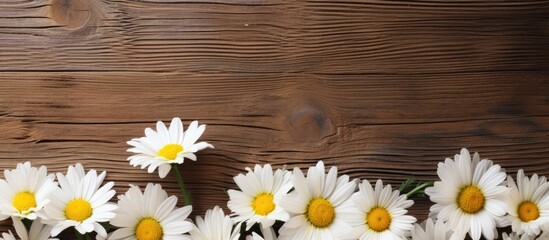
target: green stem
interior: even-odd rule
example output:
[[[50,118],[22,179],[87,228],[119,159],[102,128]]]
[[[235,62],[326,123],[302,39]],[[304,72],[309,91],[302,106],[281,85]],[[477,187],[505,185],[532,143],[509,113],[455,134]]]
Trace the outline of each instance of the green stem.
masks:
[[[190,192],[186,190],[181,174],[177,164],[172,164],[172,169],[174,170],[176,177],[177,180],[180,187],[181,193],[183,194],[184,200],[184,204],[185,206],[193,204],[192,203],[191,196]]]
[[[419,185],[410,191],[406,194],[408,198],[409,197],[410,197],[417,192],[425,188],[433,185],[433,182],[426,182],[424,183]]]

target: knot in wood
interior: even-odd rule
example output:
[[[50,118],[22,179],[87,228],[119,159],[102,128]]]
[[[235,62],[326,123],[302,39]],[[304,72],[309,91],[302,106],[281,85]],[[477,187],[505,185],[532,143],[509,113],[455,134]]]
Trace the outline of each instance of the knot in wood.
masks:
[[[80,0],[51,0],[48,16],[58,24],[68,28],[73,29],[78,28],[83,26],[91,19],[92,15],[92,11],[87,3]]]
[[[326,115],[325,113],[316,108],[309,106],[302,106],[296,108],[290,115],[288,119],[288,130],[290,134],[295,140],[302,141],[317,141],[330,134],[332,128],[330,119]]]

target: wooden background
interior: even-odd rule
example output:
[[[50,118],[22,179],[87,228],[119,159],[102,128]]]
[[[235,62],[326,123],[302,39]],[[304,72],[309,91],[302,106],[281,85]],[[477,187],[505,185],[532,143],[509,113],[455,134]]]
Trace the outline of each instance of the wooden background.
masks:
[[[172,174],[166,180],[129,165],[126,140],[143,135],[144,128],[153,126],[157,120],[169,121],[174,115],[183,118],[185,125],[195,119],[208,125],[203,139],[215,145],[216,149],[201,151],[197,162],[186,162],[182,166],[184,178],[194,195],[194,214],[201,214],[215,205],[225,206],[228,199],[223,190],[235,187],[232,177],[255,163],[307,167],[319,160],[339,167],[341,173],[371,180],[381,178],[396,185],[410,175],[426,180],[436,180],[436,163],[459,152],[461,147],[467,147],[500,164],[511,173],[523,167],[529,173],[549,174],[549,1],[492,1],[296,0],[290,1],[274,0],[0,0],[0,169],[14,168],[17,162],[30,161],[35,165],[46,164],[51,171],[65,171],[67,165],[80,162],[87,168],[108,170],[108,180],[116,181],[117,193],[123,193],[129,184],[161,183],[172,194],[179,194]],[[424,220],[431,202],[417,198],[411,213]],[[7,222],[0,229],[5,232]]]

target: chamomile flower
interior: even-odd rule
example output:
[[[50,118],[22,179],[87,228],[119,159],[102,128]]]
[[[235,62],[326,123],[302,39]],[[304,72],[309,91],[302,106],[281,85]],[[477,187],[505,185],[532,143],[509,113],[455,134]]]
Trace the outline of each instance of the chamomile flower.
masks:
[[[444,163],[439,163],[437,173],[441,180],[434,183],[434,187],[429,187],[425,191],[436,204],[431,207],[431,215],[436,215],[438,219],[445,221],[455,232],[455,234],[461,238],[468,232],[473,240],[479,240],[482,234],[486,239],[491,240],[495,238],[495,233],[496,225],[500,224],[507,209],[507,204],[502,200],[509,191],[504,185],[506,175],[499,165],[494,165],[492,161],[485,159],[479,162],[479,154],[475,153],[472,161],[469,153],[466,149],[462,149],[460,154],[456,154],[454,160],[447,158]]]
[[[185,132],[180,118],[173,118],[168,129],[163,122],[158,121],[156,125],[157,130],[155,131],[150,128],[145,128],[145,137],[136,138],[126,143],[134,147],[127,150],[136,154],[129,157],[130,164],[134,167],[140,165],[143,169],[148,167],[148,172],[151,173],[158,167],[158,171],[160,178],[164,178],[169,172],[171,168],[170,163],[181,164],[187,158],[196,161],[196,157],[195,153],[206,148],[213,148],[212,145],[206,142],[196,142],[203,133],[205,129],[206,125],[198,125],[197,121],[192,122]]]
[[[507,213],[508,211],[507,222],[511,224],[513,232],[519,235],[523,235],[520,239],[526,239],[524,235],[533,236],[539,235],[541,231],[539,226],[549,225],[549,184],[545,177],[539,177],[536,173],[530,178],[526,177],[522,169],[517,172],[517,182],[514,181],[511,176],[508,176],[507,184],[510,189],[510,194],[508,194],[506,199],[508,206]]]
[[[43,209],[50,201],[50,193],[55,190],[56,185],[53,174],[48,175],[46,166],[42,166],[39,168],[32,167],[30,162],[18,163],[15,170],[4,170],[4,176],[6,180],[0,179],[0,221],[12,216],[34,220],[37,216],[42,214]]]
[[[247,168],[248,173],[246,175],[240,174],[233,179],[242,191],[230,190],[228,192],[230,199],[227,205],[234,213],[234,221],[239,222],[245,221],[248,230],[254,223],[261,223],[262,228],[267,228],[272,226],[276,220],[285,221],[289,220],[289,215],[284,209],[279,206],[280,199],[287,194],[292,187],[290,180],[291,174],[289,171],[277,169],[273,174],[271,166],[267,164],[263,167],[256,165],[254,169]]]
[[[20,218],[16,217],[12,217],[14,227],[17,234],[21,240],[58,240],[56,239],[50,238],[50,233],[52,226],[42,224],[39,219],[34,220],[31,225],[29,232],[25,227]],[[8,233],[3,233],[1,240],[16,240],[16,237],[10,232]]]
[[[417,221],[414,217],[407,215],[407,208],[411,207],[414,202],[407,199],[406,195],[401,195],[398,190],[392,190],[391,185],[384,186],[381,180],[376,181],[375,190],[367,180],[364,180],[359,186],[359,191],[352,196],[353,207],[350,212],[344,212],[344,216],[353,228],[346,238],[349,239],[356,239],[367,240],[372,239],[395,240],[404,240],[408,236],[413,228],[413,223]]]
[[[188,232],[193,228],[193,224],[186,219],[191,212],[192,207],[188,206],[181,208],[176,208],[177,197],[173,196],[168,197],[167,193],[162,189],[161,185],[149,183],[143,193],[138,186],[131,186],[129,190],[123,195],[119,195],[118,208],[115,212],[116,216],[109,222],[113,225],[119,228],[110,235],[108,239],[113,240],[119,239],[130,240],[150,240],[173,239],[185,239],[184,233]]]
[[[222,209],[216,206],[212,209],[206,211],[205,218],[198,216],[195,223],[196,224],[190,232],[189,231],[190,235],[193,240],[238,240],[240,236],[240,224],[234,225],[234,221],[230,217],[225,215]]]
[[[81,234],[95,231],[100,237],[107,237],[107,232],[99,222],[107,222],[114,217],[114,211],[117,207],[113,204],[107,203],[116,193],[112,189],[114,182],[109,182],[102,186],[101,185],[106,175],[106,171],[98,175],[95,170],[91,170],[86,173],[82,165],[78,163],[74,166],[69,166],[66,175],[57,172],[57,177],[60,186],[54,191],[51,197],[51,203],[45,207],[45,212],[47,219],[43,221],[54,226],[51,232],[52,236],[56,236],[66,228],[73,227]]]
[[[425,221],[423,225],[415,224],[414,228],[411,233],[412,240],[458,240],[454,234],[453,236],[453,232],[449,227],[449,226],[439,219],[435,222],[432,221],[434,220],[430,218]],[[421,226],[424,225],[424,227]]]
[[[293,216],[281,227],[279,239],[322,239],[326,240],[333,239],[339,239],[352,229],[350,225],[343,218],[342,212],[350,212],[344,203],[350,198],[356,188],[356,182],[349,182],[349,176],[345,175],[337,177],[337,167],[332,167],[326,175],[323,162],[319,161],[315,167],[309,168],[306,179],[299,168],[294,168],[293,174],[291,178],[295,190],[282,199],[280,205]]]

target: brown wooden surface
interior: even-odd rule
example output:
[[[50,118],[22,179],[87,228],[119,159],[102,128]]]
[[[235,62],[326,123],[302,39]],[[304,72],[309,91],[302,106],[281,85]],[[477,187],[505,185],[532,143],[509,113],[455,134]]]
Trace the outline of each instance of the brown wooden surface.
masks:
[[[530,173],[549,174],[549,1],[454,1],[324,0],[289,1],[275,0],[136,1],[124,0],[0,0],[0,169],[11,168],[21,161],[47,165],[51,171],[64,171],[69,164],[82,162],[85,167],[108,171],[108,180],[116,181],[118,193],[124,192],[129,184],[161,183],[172,194],[179,194],[172,174],[164,180],[128,165],[126,140],[143,135],[143,130],[158,120],[168,121],[175,116],[183,117],[185,125],[195,119],[208,125],[203,139],[215,145],[215,149],[200,152],[198,161],[182,164],[183,175],[194,196],[194,214],[200,214],[216,205],[227,205],[224,189],[236,187],[231,177],[256,163],[308,167],[320,159],[355,178],[383,179],[396,185],[410,175],[426,180],[435,180],[436,163],[466,147],[496,161],[512,173],[523,167]],[[418,200],[411,213],[425,219],[430,201]]]

